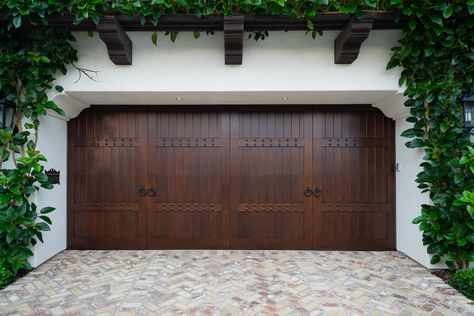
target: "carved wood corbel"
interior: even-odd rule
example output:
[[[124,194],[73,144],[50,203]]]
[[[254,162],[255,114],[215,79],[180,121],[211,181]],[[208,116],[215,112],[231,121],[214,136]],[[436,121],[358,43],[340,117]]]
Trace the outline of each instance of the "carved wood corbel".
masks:
[[[224,30],[225,52],[225,65],[242,65],[243,49],[244,23],[244,16],[224,16]]]
[[[105,44],[107,48],[110,60],[117,65],[132,65],[132,43],[130,39],[123,29],[120,24],[114,16],[105,16],[100,18],[100,22],[97,26],[97,30],[101,39]]]
[[[362,43],[368,36],[372,28],[373,23],[373,19],[357,19],[353,16],[335,40],[334,45],[334,56],[335,64],[350,64],[354,62],[357,58],[359,54],[360,48]]]

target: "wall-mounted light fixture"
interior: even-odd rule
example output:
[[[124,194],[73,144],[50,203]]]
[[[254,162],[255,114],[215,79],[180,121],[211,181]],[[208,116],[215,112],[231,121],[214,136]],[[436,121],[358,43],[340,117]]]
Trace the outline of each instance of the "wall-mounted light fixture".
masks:
[[[467,96],[463,97],[462,101],[463,111],[463,126],[465,130],[469,131],[473,129],[474,129],[474,95],[469,95],[471,96]]]
[[[17,106],[14,102],[10,101],[5,98],[1,98],[3,99],[0,99],[0,128],[4,130],[11,129],[13,129],[15,122],[15,118],[17,110]]]
[[[48,177],[50,182],[53,184],[60,184],[60,171],[53,169],[49,169],[51,170],[45,171],[45,173]]]

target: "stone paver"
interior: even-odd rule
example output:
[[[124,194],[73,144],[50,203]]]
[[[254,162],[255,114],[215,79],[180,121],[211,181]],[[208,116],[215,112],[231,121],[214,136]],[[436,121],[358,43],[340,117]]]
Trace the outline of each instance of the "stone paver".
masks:
[[[397,252],[280,251],[181,250],[161,251],[66,251],[56,256],[37,269],[0,292],[0,315],[7,315],[253,315],[464,315],[474,316],[474,306],[467,304],[468,300],[406,256]]]

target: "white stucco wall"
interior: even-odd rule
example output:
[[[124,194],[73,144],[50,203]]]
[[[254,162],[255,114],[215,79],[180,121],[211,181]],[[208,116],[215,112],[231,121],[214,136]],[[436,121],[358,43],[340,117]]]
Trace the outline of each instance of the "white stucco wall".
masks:
[[[430,266],[430,258],[426,251],[426,247],[422,245],[422,234],[419,230],[418,225],[412,224],[412,220],[421,214],[421,204],[429,204],[429,198],[427,194],[422,194],[415,181],[416,176],[421,170],[420,164],[425,152],[421,149],[409,149],[404,145],[409,139],[398,136],[405,130],[411,127],[412,124],[406,122],[404,117],[396,121],[396,158],[400,170],[396,172],[396,194],[397,214],[396,218],[397,234],[397,249],[406,254],[424,266]]]
[[[43,237],[44,243],[39,242],[33,249],[34,255],[30,261],[33,266],[37,266],[56,254],[66,248],[66,233],[67,229],[66,216],[66,202],[67,188],[66,184],[67,164],[67,121],[48,115],[42,119],[39,131],[38,149],[46,156],[48,160],[45,164],[46,171],[52,168],[60,171],[60,185],[54,185],[53,190],[41,190],[35,194],[33,198],[39,209],[46,206],[51,206],[57,209],[53,212],[48,214],[52,221],[51,230],[43,233]]]
[[[339,32],[325,32],[324,36],[313,40],[302,32],[271,32],[270,37],[263,41],[245,40],[243,66],[225,66],[223,38],[221,33],[209,37],[205,35],[195,41],[190,33],[180,34],[175,44],[160,34],[157,48],[152,44],[150,38],[151,33],[128,33],[133,42],[133,66],[116,66],[109,60],[105,46],[96,34],[92,39],[83,33],[76,34],[79,59],[77,66],[98,71],[98,81],[91,81],[84,77],[77,83],[78,72],[71,67],[67,75],[58,77],[57,83],[65,88],[63,93],[51,92],[50,96],[65,110],[68,118],[77,116],[80,111],[92,104],[218,104],[371,104],[381,109],[389,117],[397,119],[397,135],[407,126],[400,118],[407,112],[403,105],[402,91],[398,86],[399,70],[385,71],[391,53],[390,48],[396,45],[401,33],[397,31],[373,31],[363,44],[358,58],[352,65],[334,65],[333,42]],[[66,122],[48,117],[43,125],[39,144],[49,159],[48,167],[60,168],[62,184],[51,191],[43,191],[38,197],[38,203],[55,206],[59,209],[53,216],[53,231],[45,235],[45,244],[36,246],[34,264],[37,264],[66,247]],[[421,154],[403,147],[404,140],[397,136],[397,159],[401,169],[397,176],[397,248],[425,266],[429,265],[429,259],[421,242],[421,234],[411,221],[419,212],[421,203],[426,202],[426,197],[420,195],[414,180],[420,161]]]
[[[400,92],[398,86],[399,70],[385,71],[391,53],[390,48],[396,45],[401,31],[372,31],[362,46],[358,59],[351,65],[334,65],[334,40],[339,32],[329,31],[315,40],[301,32],[271,32],[269,37],[263,41],[244,40],[244,51],[243,64],[239,66],[228,66],[224,64],[224,42],[222,32],[212,36],[203,35],[196,41],[190,33],[181,33],[174,44],[161,33],[158,37],[158,47],[154,46],[150,39],[151,33],[135,32],[128,33],[133,43],[133,66],[116,66],[109,60],[105,46],[97,35],[91,38],[84,33],[76,33],[77,42],[76,46],[79,51],[77,66],[98,71],[98,81],[91,81],[83,76],[77,83],[78,71],[71,67],[67,75],[59,78],[57,83],[65,87],[65,93],[51,93],[51,97],[62,104],[69,116],[74,117],[83,108],[91,104],[240,104],[279,104],[283,103],[322,104],[376,104]],[[177,101],[177,96],[183,100]]]

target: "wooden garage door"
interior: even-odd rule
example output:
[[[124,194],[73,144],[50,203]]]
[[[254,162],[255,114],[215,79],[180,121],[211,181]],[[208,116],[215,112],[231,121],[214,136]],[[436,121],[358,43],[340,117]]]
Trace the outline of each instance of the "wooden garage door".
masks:
[[[228,248],[229,182],[229,113],[218,111],[194,112],[187,111],[175,112],[150,112],[148,118],[148,184],[156,193],[148,199],[149,217],[148,228],[149,248]]]
[[[68,173],[68,248],[95,248],[108,249],[147,248],[148,243],[147,228],[148,219],[147,206],[147,200],[140,196],[139,188],[145,188],[147,172],[146,168],[147,136],[147,113],[142,109],[136,106],[136,111],[121,112],[101,111],[86,111],[78,118],[70,121],[68,127],[68,156],[69,160]]]
[[[312,131],[311,108],[298,110],[294,108],[290,111],[277,111],[270,109],[251,110],[246,107],[231,113],[231,226],[230,243],[232,248],[311,248],[312,240],[312,199],[304,195],[305,185],[310,186],[311,180]]]
[[[68,248],[122,249],[127,248],[186,248],[353,249],[394,249],[394,244],[394,123],[369,106],[292,107],[209,107],[205,108],[187,107],[102,107],[87,110],[69,123]]]
[[[388,119],[379,111],[366,107],[331,107],[324,110],[316,108],[313,117],[313,135],[314,187],[321,191],[314,200],[313,215],[314,249],[387,249],[394,248],[395,233],[394,156],[394,122]]]

